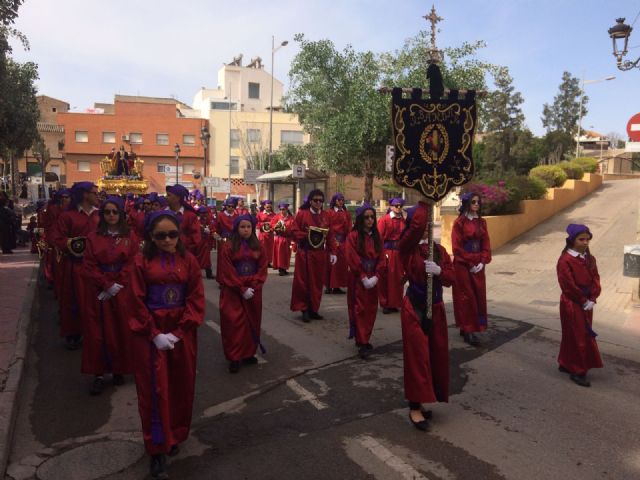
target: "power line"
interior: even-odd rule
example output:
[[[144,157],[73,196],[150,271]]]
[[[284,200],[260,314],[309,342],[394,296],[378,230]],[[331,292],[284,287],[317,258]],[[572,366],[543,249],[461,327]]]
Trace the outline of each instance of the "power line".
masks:
[[[638,13],[635,18],[632,24],[631,23],[631,27],[633,27],[640,16],[640,11],[638,11]]]

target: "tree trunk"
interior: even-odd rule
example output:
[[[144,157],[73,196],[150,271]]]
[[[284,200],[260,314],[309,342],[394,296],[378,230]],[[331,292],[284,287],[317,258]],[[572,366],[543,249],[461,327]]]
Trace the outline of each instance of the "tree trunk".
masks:
[[[370,203],[372,202],[373,182],[375,176],[373,172],[370,164],[371,160],[367,158],[364,165],[365,169],[364,197],[364,201]]]

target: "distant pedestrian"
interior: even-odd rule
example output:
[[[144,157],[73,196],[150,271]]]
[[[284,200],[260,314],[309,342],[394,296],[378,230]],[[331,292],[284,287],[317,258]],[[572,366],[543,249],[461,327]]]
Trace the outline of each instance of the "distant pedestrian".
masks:
[[[349,338],[355,338],[355,343],[360,357],[364,359],[369,356],[373,347],[370,342],[378,307],[378,284],[381,273],[386,267],[386,261],[380,236],[377,230],[375,209],[369,203],[365,203],[356,210],[356,220],[353,229],[346,238],[344,255],[346,263],[349,267],[347,299],[350,328]]]
[[[347,236],[352,231],[352,220],[350,212],[345,208],[345,198],[342,193],[337,192],[332,196],[327,214],[329,219],[331,229],[335,239],[336,247],[335,251],[336,259],[335,265],[327,261],[327,268],[325,284],[325,294],[343,294],[345,293],[341,288],[347,287],[348,281],[348,272],[347,263],[345,257],[345,244]]]
[[[237,204],[237,199],[234,197],[229,197],[224,200],[222,207],[224,209],[218,214],[215,227],[214,238],[216,242],[217,257],[215,278],[220,279],[221,259],[220,258],[224,242],[228,241],[233,231],[233,225],[234,221],[238,216],[235,209]]]
[[[382,274],[378,290],[380,306],[383,308],[383,314],[390,314],[398,311],[402,305],[404,292],[404,271],[400,260],[398,248],[398,241],[403,230],[405,222],[402,208],[405,202],[402,198],[394,198],[390,200],[388,212],[379,219],[377,227],[383,242],[383,246],[387,262],[387,268]]]
[[[586,376],[589,369],[603,367],[602,361],[596,340],[596,334],[592,328],[594,307],[601,291],[600,280],[595,257],[591,255],[588,246],[593,235],[585,224],[570,224],[567,228],[566,245],[557,263],[557,275],[561,290],[560,307],[560,315],[562,330],[562,336],[558,361],[560,371],[570,375],[570,379],[580,386],[589,387],[590,383]]]
[[[141,418],[145,448],[151,456],[150,471],[153,478],[167,478],[165,454],[174,455],[178,453],[178,444],[188,439],[191,424],[196,375],[197,347],[197,329],[204,320],[205,299],[201,271],[197,259],[185,249],[180,238],[178,215],[168,210],[151,213],[145,226],[145,239],[143,252],[136,256],[131,281],[131,302],[128,306],[129,326],[133,332],[132,341],[139,411]]]
[[[16,217],[14,212],[10,207],[9,197],[5,191],[0,191],[0,244],[3,254],[12,254],[17,245],[17,238]]]
[[[422,403],[448,402],[449,388],[449,363],[447,322],[443,296],[443,287],[451,286],[455,278],[453,265],[445,248],[434,243],[433,261],[429,261],[428,225],[428,206],[420,201],[417,205],[408,211],[405,230],[399,241],[398,247],[403,265],[409,284],[403,303],[401,314],[405,396],[409,404],[411,422],[418,430],[427,431],[433,413],[422,408]],[[430,274],[432,278],[432,314],[430,320],[426,314],[427,282]]]
[[[278,206],[280,213],[274,216],[271,221],[274,234],[274,242],[272,264],[274,269],[278,270],[280,276],[285,276],[289,274],[288,270],[290,266],[291,252],[291,231],[294,218],[289,209],[289,203],[285,202],[280,202]]]
[[[193,207],[188,203],[189,191],[183,186],[179,184],[166,187],[167,197],[168,209],[174,212],[179,220],[180,226],[181,241],[185,248],[197,258],[198,252],[198,247],[201,241],[201,228],[199,219]]]
[[[239,215],[234,221],[232,235],[222,246],[220,257],[221,264],[219,281],[221,286],[219,305],[222,342],[225,356],[229,362],[229,373],[235,373],[239,371],[241,364],[249,365],[257,363],[256,352],[258,347],[263,348],[260,342],[260,336],[262,312],[262,296],[263,286],[267,278],[267,257],[265,249],[256,236],[256,221],[250,214]]]
[[[255,218],[257,219],[257,227],[258,237],[266,252],[268,263],[268,268],[272,267],[273,248],[274,242],[274,234],[271,223],[276,214],[273,210],[273,201],[269,199],[261,201],[261,210]]]
[[[479,195],[471,191],[462,195],[458,218],[454,222],[451,238],[456,276],[456,281],[453,287],[453,301],[455,321],[465,342],[473,346],[481,345],[475,333],[485,331],[488,325],[486,291],[485,266],[491,262],[491,251],[487,225],[485,219],[481,217],[481,199]]]

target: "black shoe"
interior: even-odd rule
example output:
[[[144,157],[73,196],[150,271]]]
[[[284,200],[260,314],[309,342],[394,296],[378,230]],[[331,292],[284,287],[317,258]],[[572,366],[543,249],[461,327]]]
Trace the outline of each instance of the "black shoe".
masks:
[[[272,269],[273,267],[271,263],[269,263],[268,266],[268,268]]]
[[[177,455],[180,451],[179,445],[175,444],[173,445],[172,445],[169,452],[168,451],[168,456],[173,457]]]
[[[472,333],[465,333],[463,337],[464,337],[464,342],[472,346],[479,346],[480,342],[476,336]]]
[[[365,344],[365,345],[367,349],[368,350],[372,350],[373,348],[373,346],[369,343]]]
[[[101,376],[96,376],[92,384],[89,392],[91,396],[95,396],[99,395],[103,392],[104,388],[104,378]]]
[[[310,321],[310,317],[308,312],[306,311],[302,311],[302,321],[305,323],[309,323]]]
[[[563,366],[559,364],[558,369],[560,372],[565,373],[571,374],[572,373]]]
[[[231,361],[229,364],[229,372],[233,374],[238,373],[240,369],[240,361]]]
[[[333,294],[345,294],[346,292],[339,288],[334,288],[332,291]]]
[[[213,279],[215,278],[212,272],[212,269],[210,268],[206,268],[205,271],[207,280],[208,279]]]
[[[161,479],[165,480],[169,478],[166,469],[166,458],[164,454],[157,455],[152,455],[150,465],[150,474],[152,478],[157,479]]]
[[[82,338],[78,335],[70,335],[65,337],[65,348],[68,350],[72,351],[76,350],[80,347],[81,343],[80,338]]]
[[[370,354],[370,350],[368,349],[366,344],[361,344],[363,345],[358,345],[358,354],[361,359],[366,359]]]
[[[397,309],[388,307],[384,307],[383,310],[383,314],[389,314],[394,313],[398,310]]]
[[[330,294],[332,293],[332,289],[330,288],[325,288],[324,293],[326,294]]]
[[[427,419],[425,419],[421,421],[414,421],[412,417],[411,418],[411,413],[409,413],[409,418],[411,422],[415,428],[421,431],[428,431],[429,429],[429,423]]]
[[[459,331],[459,335],[462,337],[464,337],[465,333],[461,328]]]
[[[289,272],[284,269],[278,269],[279,273],[279,276],[287,276]]]
[[[324,319],[324,317],[318,313],[313,311],[310,311],[309,314],[309,318],[312,319],[316,320],[320,320]]]
[[[258,361],[257,357],[253,356],[251,357],[250,357],[242,359],[242,364],[247,365],[254,365],[258,363]]]
[[[590,387],[591,385],[589,381],[587,380],[585,375],[579,375],[571,374],[570,377],[571,380],[578,385],[584,387]]]
[[[113,374],[113,378],[112,381],[113,385],[119,386],[124,384],[125,382],[124,376],[121,374]]]

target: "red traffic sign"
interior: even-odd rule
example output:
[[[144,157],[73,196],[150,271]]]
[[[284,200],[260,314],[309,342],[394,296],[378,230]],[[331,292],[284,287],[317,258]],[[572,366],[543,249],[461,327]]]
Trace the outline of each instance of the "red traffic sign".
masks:
[[[638,114],[633,115],[629,121],[627,125],[627,133],[630,141],[635,142],[640,142],[640,113],[636,113]]]

